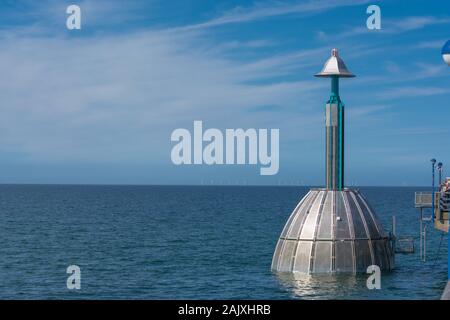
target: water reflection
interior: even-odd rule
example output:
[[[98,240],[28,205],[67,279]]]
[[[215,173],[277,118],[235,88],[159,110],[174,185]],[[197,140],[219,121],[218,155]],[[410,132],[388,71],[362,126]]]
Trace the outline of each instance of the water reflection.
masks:
[[[291,292],[293,298],[304,299],[329,299],[360,298],[361,291],[366,291],[366,277],[361,275],[345,274],[321,274],[307,275],[299,273],[274,273],[282,286]]]

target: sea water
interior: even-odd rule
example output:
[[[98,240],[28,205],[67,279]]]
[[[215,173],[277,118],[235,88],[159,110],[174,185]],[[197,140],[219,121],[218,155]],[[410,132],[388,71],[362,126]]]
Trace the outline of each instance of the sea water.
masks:
[[[292,210],[307,191],[307,187],[210,186],[120,186],[46,185],[0,185],[0,299],[439,299],[447,280],[447,236],[442,237],[430,224],[427,229],[428,249],[427,262],[422,262],[419,257],[419,228],[418,211],[414,207],[414,191],[426,191],[427,188],[366,187],[360,189],[374,208],[387,231],[391,230],[392,214],[397,216],[397,234],[415,237],[416,252],[412,254],[396,254],[396,270],[382,273],[380,290],[368,290],[366,284],[368,275],[348,276],[321,276],[305,277],[271,273],[270,266],[277,239]],[[79,265],[81,273],[81,290],[68,290],[66,283],[68,276],[66,270],[69,265]]]

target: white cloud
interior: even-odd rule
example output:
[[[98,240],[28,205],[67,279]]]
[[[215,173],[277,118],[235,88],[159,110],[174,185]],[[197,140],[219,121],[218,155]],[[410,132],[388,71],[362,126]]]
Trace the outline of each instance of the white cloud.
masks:
[[[431,49],[441,49],[447,40],[448,39],[441,39],[437,40],[423,41],[417,44],[416,48]]]
[[[428,26],[444,24],[450,24],[450,17],[421,16],[412,16],[404,18],[395,20],[387,20],[387,32],[394,33],[398,33],[420,29],[424,28]]]
[[[26,26],[34,25],[39,28],[53,29],[54,33],[65,29],[63,28],[55,28],[55,26],[64,27],[67,16],[66,9],[69,5],[74,4],[80,6],[82,15],[82,25],[93,27],[103,26],[112,27],[119,23],[124,24],[128,22],[135,22],[149,17],[149,12],[155,1],[151,0],[127,0],[125,6],[123,1],[111,0],[79,0],[75,1],[63,0],[42,0],[38,1],[18,0],[5,5],[0,13],[0,21],[15,21],[15,28],[19,25]]]
[[[154,32],[147,31],[117,36],[97,36],[86,38],[17,36],[1,39],[0,44],[0,93],[2,97],[0,125],[0,148],[25,156],[24,160],[43,161],[164,161],[168,154],[170,132],[175,128],[192,125],[193,120],[204,120],[206,126],[242,127],[284,127],[291,126],[297,130],[308,130],[307,126],[300,128],[292,121],[292,112],[275,113],[268,119],[262,113],[251,111],[252,107],[264,105],[273,105],[301,111],[311,106],[315,92],[329,84],[314,79],[303,81],[268,81],[263,84],[252,84],[253,81],[267,79],[294,70],[299,71],[302,65],[293,65],[295,57],[309,57],[316,52],[295,52],[288,60],[284,55],[249,63],[226,59],[221,54],[204,50],[203,42],[193,33]]]
[[[351,120],[365,117],[372,114],[377,113],[380,111],[386,110],[391,108],[393,106],[389,105],[368,105],[366,106],[357,106],[349,108],[347,108],[347,114],[349,119]]]
[[[307,14],[318,13],[342,7],[352,6],[364,4],[370,2],[367,0],[343,0],[339,1],[331,0],[308,0],[310,1],[294,2],[266,2],[262,4],[257,4],[251,7],[246,8],[242,7],[237,7],[230,11],[229,11],[218,17],[205,22],[184,27],[182,29],[198,29],[207,28],[229,24],[242,23],[264,19],[272,17],[293,14]]]
[[[450,24],[450,17],[422,16],[412,16],[396,19],[382,19],[382,26],[380,30],[370,30],[364,25],[359,25],[340,32],[335,32],[334,29],[332,34],[328,34],[323,31],[319,31],[318,35],[318,39],[325,41],[349,38],[360,36],[366,36],[379,34],[382,35],[394,35],[412,31],[422,29],[431,26],[445,24]],[[433,46],[437,43],[431,42],[422,43],[422,47],[428,47],[431,45]],[[440,44],[442,47],[443,43]]]
[[[382,99],[395,99],[413,97],[423,97],[439,95],[449,93],[450,89],[448,88],[424,86],[409,86],[407,87],[396,87],[382,91],[378,96]]]

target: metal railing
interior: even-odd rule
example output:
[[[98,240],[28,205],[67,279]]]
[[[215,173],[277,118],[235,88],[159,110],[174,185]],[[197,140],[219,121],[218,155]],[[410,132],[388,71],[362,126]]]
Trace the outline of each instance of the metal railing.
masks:
[[[431,208],[432,206],[432,193],[430,192],[415,192],[415,207],[427,207]]]
[[[410,236],[401,236],[403,237],[398,237],[395,242],[395,252],[398,253],[414,253],[415,251],[414,238]]]

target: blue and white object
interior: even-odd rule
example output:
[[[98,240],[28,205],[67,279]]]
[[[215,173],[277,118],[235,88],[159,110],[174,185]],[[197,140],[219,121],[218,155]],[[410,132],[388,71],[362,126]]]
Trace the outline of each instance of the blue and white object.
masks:
[[[449,65],[450,67],[450,40],[448,40],[443,47],[441,52],[442,54],[442,56],[447,65]]]

